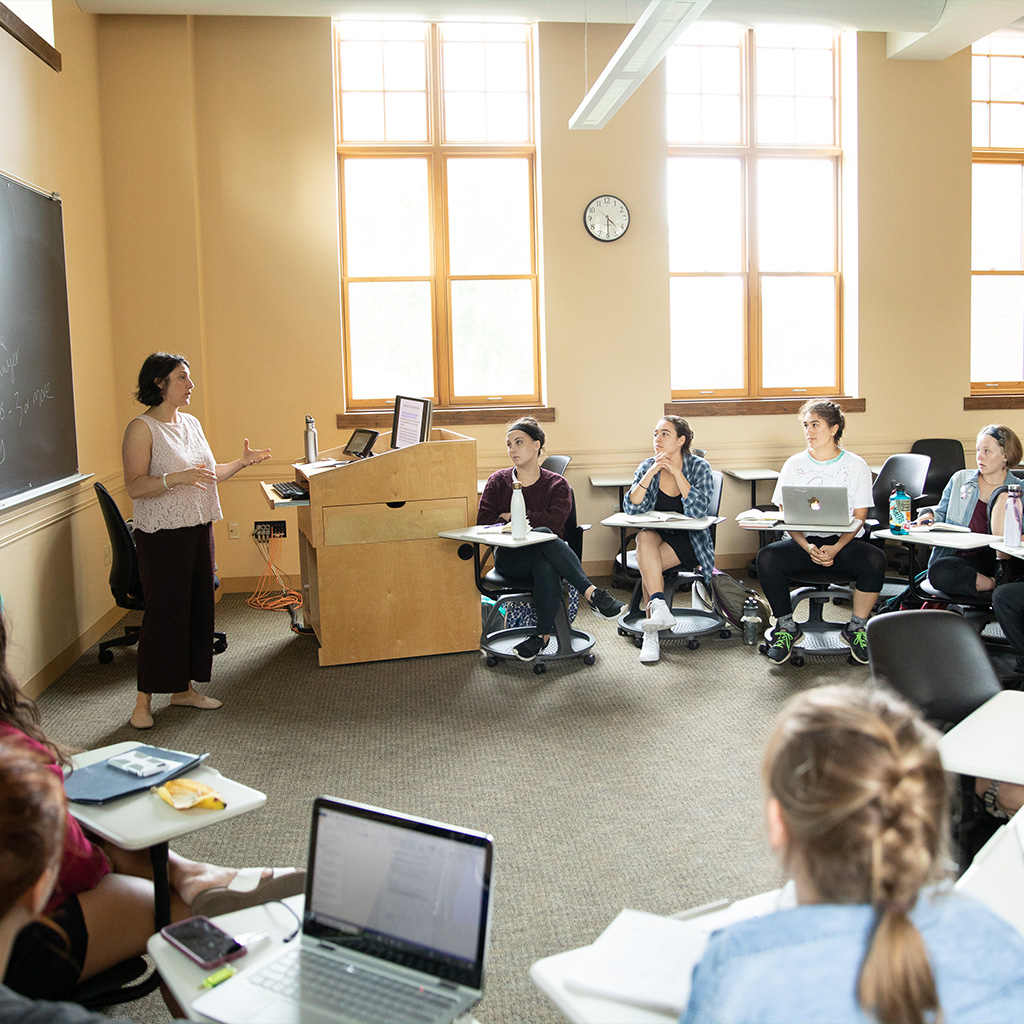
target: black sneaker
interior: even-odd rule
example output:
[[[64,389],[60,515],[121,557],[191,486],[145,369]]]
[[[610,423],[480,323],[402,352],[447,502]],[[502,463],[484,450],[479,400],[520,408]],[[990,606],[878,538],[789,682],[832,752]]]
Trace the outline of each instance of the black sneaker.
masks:
[[[770,635],[770,642],[765,654],[769,659],[778,664],[782,664],[789,660],[793,647],[799,644],[803,636],[798,627],[792,632],[784,628],[777,626]]]
[[[840,636],[850,649],[851,655],[859,664],[868,664],[869,660],[867,646],[866,628],[862,627],[850,629],[849,624],[841,630]]]
[[[602,589],[596,587],[588,602],[595,615],[610,619],[615,619],[620,615],[624,607],[623,603],[617,600]]]
[[[513,648],[516,658],[525,662],[530,662],[534,661],[539,653],[546,647],[546,643],[542,637],[537,635],[531,635],[525,639]]]

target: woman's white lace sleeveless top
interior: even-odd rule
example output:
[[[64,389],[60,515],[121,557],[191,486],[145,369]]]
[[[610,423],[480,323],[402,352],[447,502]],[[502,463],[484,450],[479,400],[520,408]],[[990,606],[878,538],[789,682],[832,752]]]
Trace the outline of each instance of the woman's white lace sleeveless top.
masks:
[[[134,528],[149,533],[161,530],[194,526],[219,520],[223,517],[215,482],[204,490],[188,485],[180,485],[155,497],[134,500]],[[149,474],[154,477],[176,472],[202,464],[215,471],[215,459],[198,420],[190,414],[178,412],[179,422],[174,424],[163,422],[144,414],[138,417],[150,430],[152,437],[152,452]]]

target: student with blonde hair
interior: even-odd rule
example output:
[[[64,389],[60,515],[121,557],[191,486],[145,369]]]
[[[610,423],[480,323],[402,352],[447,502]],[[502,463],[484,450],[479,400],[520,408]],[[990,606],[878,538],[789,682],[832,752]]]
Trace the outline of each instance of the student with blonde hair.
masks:
[[[1024,1021],[1024,937],[981,903],[937,883],[946,872],[949,793],[936,745],[937,735],[910,706],[882,691],[832,685],[798,695],[784,710],[769,741],[763,763],[769,842],[795,883],[798,906],[732,925],[715,934],[694,973],[691,997],[682,1021],[877,1021],[887,1024],[933,1021]]]

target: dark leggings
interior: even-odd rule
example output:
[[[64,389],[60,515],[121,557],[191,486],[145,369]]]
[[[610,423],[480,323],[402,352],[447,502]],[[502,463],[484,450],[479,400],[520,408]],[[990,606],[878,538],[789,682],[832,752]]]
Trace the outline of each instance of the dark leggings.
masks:
[[[864,593],[879,593],[883,585],[886,565],[883,551],[866,541],[855,539],[841,549],[830,567],[823,567],[814,562],[809,554],[792,539],[786,538],[761,548],[757,557],[758,580],[776,618],[792,614],[792,603],[790,597],[789,577],[808,571],[820,572],[846,579],[855,578],[855,589]],[[812,538],[816,546],[834,543],[837,538]]]
[[[928,570],[928,581],[932,586],[946,594],[964,597],[977,601],[986,602],[991,596],[991,591],[986,593],[979,592],[976,587],[977,574],[994,575],[994,565],[989,565],[983,560],[962,557],[956,552],[937,556],[930,564]]]
[[[1017,667],[1024,670],[1024,581],[1004,584],[996,588],[992,595],[993,607],[998,621],[1010,645],[1017,657]]]
[[[520,548],[495,548],[495,568],[503,575],[511,577],[527,577],[532,579],[533,600],[538,616],[537,632],[544,636],[553,633],[556,613],[562,599],[562,580],[568,582],[584,594],[591,584],[577,556],[563,539],[555,540]],[[552,531],[541,528],[545,533]]]

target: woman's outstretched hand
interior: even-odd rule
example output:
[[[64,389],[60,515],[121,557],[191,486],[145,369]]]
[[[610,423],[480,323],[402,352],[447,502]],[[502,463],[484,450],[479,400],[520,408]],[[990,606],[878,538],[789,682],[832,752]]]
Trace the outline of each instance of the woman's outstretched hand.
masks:
[[[243,466],[247,467],[269,459],[272,453],[270,448],[262,449],[251,449],[249,445],[249,439],[245,437],[243,450],[242,461]]]

